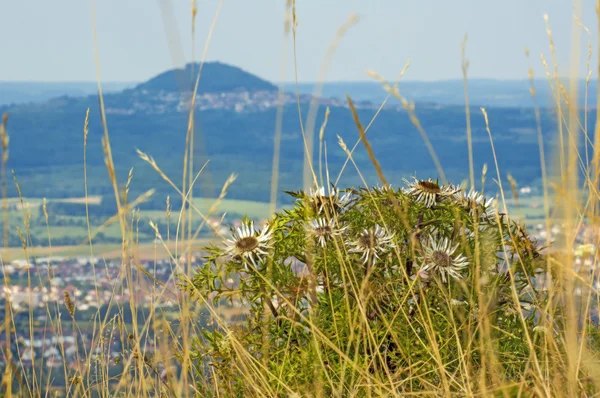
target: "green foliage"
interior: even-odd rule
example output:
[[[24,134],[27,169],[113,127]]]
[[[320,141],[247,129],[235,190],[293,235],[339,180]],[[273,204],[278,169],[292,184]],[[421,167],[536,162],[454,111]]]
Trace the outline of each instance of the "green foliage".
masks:
[[[87,147],[88,187],[90,195],[112,195],[113,189],[107,175],[101,143],[102,127],[96,96],[45,103],[3,107],[0,111],[10,113],[8,128],[11,141],[8,169],[14,169],[25,196],[56,198],[83,195],[83,122],[88,106],[90,111]],[[217,197],[224,182],[233,171],[239,177],[228,191],[228,198],[267,202],[271,195],[264,185],[272,178],[273,136],[278,109],[274,107],[256,112],[237,112],[225,109],[207,109],[196,115],[195,132],[196,140],[203,143],[194,147],[197,168],[209,158],[210,162],[196,184],[201,190],[196,196]],[[153,157],[164,172],[172,178],[181,173],[182,159],[173,153],[184,153],[189,113],[167,107],[163,113],[108,114],[112,148],[118,180],[124,185],[129,171],[133,166],[134,172],[130,195],[134,197],[152,188],[164,196],[175,196],[173,189],[135,152],[137,148]],[[531,184],[541,176],[538,139],[533,132],[536,125],[534,109],[492,107],[487,110],[494,137],[496,159],[492,156],[489,139],[483,119],[480,115],[472,119],[474,168],[479,171],[484,163],[491,164],[496,160],[503,173],[511,173],[521,185]],[[377,113],[376,109],[357,109],[360,119],[367,121],[375,119],[369,139],[377,157],[393,184],[400,184],[402,178],[418,170],[422,174],[434,173],[436,168],[427,149],[406,112],[386,108]],[[468,148],[464,132],[464,106],[435,106],[417,103],[415,111],[435,150],[446,175],[456,181],[468,177]],[[283,107],[281,158],[287,160],[280,163],[279,180],[281,189],[293,190],[297,176],[302,172],[304,145],[299,125],[297,104],[288,104]],[[323,141],[328,147],[328,167],[335,176],[346,161],[346,155],[337,145],[338,133],[349,146],[358,139],[358,134],[347,107],[331,105],[327,130],[336,134],[324,134]],[[147,96],[133,95],[140,90],[127,90],[123,92],[105,95],[106,108],[127,110],[160,101],[153,91]],[[551,153],[556,117],[550,110],[542,109],[540,115],[546,153]],[[365,151],[358,147],[352,156],[368,184],[378,180]],[[363,183],[353,168],[347,167],[339,182],[347,186]],[[204,68],[200,85],[227,85],[221,80],[211,79]],[[319,105],[316,120],[324,120],[326,105]],[[238,85],[254,87],[254,79],[241,79]],[[15,185],[8,183],[9,196],[17,196]],[[301,102],[301,113],[309,112],[309,103]],[[314,152],[318,151],[319,140],[315,140]],[[277,199],[281,204],[287,198],[282,195]],[[181,87],[187,89],[187,81]]]
[[[290,392],[360,393],[375,389],[385,394],[426,389],[447,382],[448,374],[508,381],[524,377],[528,358],[534,345],[529,343],[537,313],[529,309],[542,305],[546,300],[532,279],[543,271],[537,244],[529,239],[525,229],[494,209],[494,202],[475,192],[464,193],[460,188],[431,181],[416,180],[404,188],[348,189],[343,195],[334,188],[307,192],[288,192],[297,200],[292,208],[277,214],[259,231],[247,219],[224,245],[207,247],[207,259],[186,289],[200,297],[241,302],[247,306],[247,316],[244,324],[224,325],[205,333],[196,345],[196,358],[202,358],[199,379],[210,377],[222,394],[237,396],[249,395],[256,389],[282,395]]]

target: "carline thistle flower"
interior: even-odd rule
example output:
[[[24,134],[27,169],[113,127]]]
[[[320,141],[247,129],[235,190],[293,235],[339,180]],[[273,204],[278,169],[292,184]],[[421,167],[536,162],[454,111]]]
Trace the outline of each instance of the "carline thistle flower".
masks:
[[[316,213],[321,213],[326,206],[331,206],[335,212],[336,211],[342,208],[349,202],[350,198],[350,193],[345,193],[340,198],[339,192],[335,187],[331,187],[328,193],[325,187],[322,186],[315,190],[310,189],[308,193],[308,197]]]
[[[309,235],[322,247],[326,247],[327,242],[342,234],[348,227],[341,227],[336,226],[336,222],[333,218],[328,219],[325,217],[320,217],[313,220],[308,223],[307,228]]]
[[[357,253],[361,254],[361,259],[365,264],[370,260],[374,263],[379,259],[381,254],[385,254],[395,247],[392,234],[387,233],[385,229],[378,225],[375,225],[375,227],[370,229],[364,229],[355,241],[351,243],[351,246],[349,250],[350,253]]]
[[[462,191],[455,194],[454,197],[457,203],[467,209],[471,217],[475,217],[478,215],[481,220],[486,221],[493,220],[495,215],[494,203],[495,199],[491,197],[487,198],[482,194],[471,188],[468,193]]]
[[[244,260],[249,260],[255,266],[262,258],[272,246],[271,237],[272,239],[272,230],[267,226],[258,231],[254,229],[253,221],[245,222],[234,231],[232,231],[232,238],[225,242],[226,246],[225,253],[237,258]]]
[[[427,272],[438,273],[445,284],[448,277],[456,279],[461,279],[460,271],[469,264],[465,256],[461,254],[455,254],[459,244],[453,246],[451,241],[447,238],[443,238],[430,236],[428,242],[424,245],[422,258],[420,259],[422,270]]]
[[[431,178],[427,180],[419,180],[413,177],[414,181],[412,182],[405,179],[403,181],[407,184],[408,188],[405,192],[409,195],[413,196],[416,200],[423,203],[427,208],[431,208],[445,198],[452,195],[456,192],[456,188],[450,185],[444,186],[440,186],[437,182],[432,180]]]

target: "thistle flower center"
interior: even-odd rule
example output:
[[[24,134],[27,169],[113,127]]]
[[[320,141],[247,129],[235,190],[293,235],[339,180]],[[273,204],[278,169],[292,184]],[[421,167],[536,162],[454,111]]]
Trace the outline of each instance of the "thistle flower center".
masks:
[[[250,252],[254,250],[259,244],[259,242],[257,238],[253,236],[248,236],[250,237],[245,237],[240,239],[236,242],[236,246],[239,251],[242,252]]]
[[[334,196],[323,196],[319,195],[313,198],[313,204],[319,211],[323,206],[328,206],[332,204],[335,208],[337,206],[338,202],[338,198]]]
[[[435,264],[439,267],[446,268],[450,268],[452,265],[452,258],[446,252],[442,251],[435,251],[432,255],[432,259]]]
[[[358,240],[359,243],[363,248],[372,249],[376,246],[377,242],[377,238],[374,234],[370,233],[364,233]]]
[[[314,232],[316,236],[327,236],[331,235],[332,231],[332,228],[328,225],[324,225],[326,226],[320,226],[314,229]]]
[[[427,193],[435,194],[439,194],[441,192],[441,188],[440,187],[437,183],[428,181],[419,181],[417,185],[418,185],[421,190]]]

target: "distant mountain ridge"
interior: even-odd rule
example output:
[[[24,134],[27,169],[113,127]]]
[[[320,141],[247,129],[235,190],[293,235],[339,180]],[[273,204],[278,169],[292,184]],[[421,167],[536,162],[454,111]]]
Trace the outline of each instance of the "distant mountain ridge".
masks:
[[[245,71],[240,68],[219,62],[205,62],[202,66],[200,82],[199,81],[198,93],[214,93],[240,91],[246,91],[250,92],[259,91],[274,91],[278,88],[273,84],[267,81]],[[192,91],[195,85],[200,65],[199,63],[188,63],[182,68],[171,69],[156,76],[147,81],[136,86],[134,90],[160,91],[171,92]]]
[[[208,62],[203,64],[196,96],[193,101],[194,108],[199,111],[216,110],[224,110],[238,112],[256,112],[283,106],[309,103],[314,97],[310,94],[299,94],[284,92],[281,96],[277,86],[237,67],[218,62]],[[104,94],[105,111],[107,115],[134,115],[138,114],[151,115],[174,113],[188,113],[192,104],[192,92],[195,86],[200,66],[198,63],[189,63],[185,67],[172,69],[159,74],[145,82],[119,92],[108,92]],[[88,95],[85,99],[64,95],[43,102],[23,105],[31,112],[53,108],[58,111],[88,103],[90,107],[95,106],[97,95]],[[346,98],[318,98],[319,104],[334,107],[347,107]],[[355,108],[360,109],[377,109],[380,105],[369,101],[355,100]],[[402,108],[399,104],[389,103],[386,108]]]
[[[468,79],[469,103],[474,106],[495,107],[534,108],[536,102],[539,107],[555,107],[555,101],[551,87],[546,79],[534,79],[534,85],[536,92],[535,103],[530,92],[530,81],[526,79],[518,80]],[[444,105],[464,105],[465,101],[463,79],[454,80],[426,81],[401,81],[398,86],[400,93],[408,100],[422,103],[426,102]],[[378,82],[368,81],[358,82],[326,82],[322,87],[322,97],[334,97],[343,98],[347,94],[358,99],[380,103],[387,97],[387,93]],[[597,106],[596,94],[597,80],[591,80],[588,85],[587,106],[592,107]],[[580,106],[586,106],[586,96],[585,91],[586,81],[582,79],[579,83],[578,101]],[[318,83],[298,83],[298,91],[302,94],[308,94],[313,92]],[[563,83],[564,87],[568,87],[570,83],[566,79]],[[288,83],[290,87],[296,83]]]
[[[12,104],[37,103],[59,97],[77,97],[97,94],[97,82],[24,82],[0,81],[0,106]],[[203,67],[199,88],[199,94],[234,93],[246,92],[255,93],[261,92],[276,93],[278,86],[239,68],[220,62],[206,62]],[[472,78],[468,82],[470,104],[474,106],[499,107],[532,108],[535,104],[530,93],[530,83],[528,79],[516,80],[501,80]],[[200,63],[190,63],[182,67],[165,71],[142,83],[125,83],[103,82],[103,90],[105,94],[120,93],[123,89],[130,94],[144,92],[153,94],[162,93],[172,94],[179,93],[188,93],[193,89]],[[464,105],[463,81],[459,79],[434,81],[401,81],[398,89],[407,100],[422,104]],[[379,104],[386,98],[387,94],[378,82],[368,81],[345,82],[341,81],[330,81],[322,86],[321,99],[345,101],[346,93],[356,101],[366,101]],[[551,88],[546,79],[536,79],[534,83],[537,94],[537,104],[542,107],[555,107],[555,102]],[[313,82],[284,82],[283,87],[287,94],[295,97],[297,87],[301,97],[311,96],[317,84]],[[591,80],[588,85],[587,107],[596,107],[596,80]],[[579,104],[584,107],[586,81],[580,80]],[[398,104],[393,99],[390,104]]]
[[[228,190],[229,198],[269,201],[277,116],[282,114],[279,180],[279,190],[295,190],[301,185],[305,151],[302,126],[306,128],[311,96],[304,93],[298,106],[295,95],[288,94],[281,109],[275,85],[233,66],[217,63],[206,63],[200,79],[200,91],[196,101],[195,137],[195,165],[211,161],[198,179],[199,194],[208,197],[218,195],[222,185],[231,173],[238,173],[238,179]],[[9,112],[10,155],[7,169],[14,169],[24,196],[81,196],[83,191],[83,122],[87,108],[91,109],[87,145],[88,186],[90,195],[112,195],[112,187],[107,177],[101,141],[103,128],[99,112],[97,94],[81,98],[63,97],[42,103],[0,107],[0,113]],[[190,91],[195,80],[194,64],[184,68],[167,71],[131,89],[105,95],[105,106],[117,174],[121,183],[134,167],[131,195],[156,187],[161,199],[174,194],[173,189],[135,152],[138,148],[154,158],[164,173],[174,179],[181,174],[189,113]],[[378,112],[378,103],[356,101],[357,113],[364,126],[369,125],[368,136],[377,157],[391,183],[398,184],[411,174],[434,178],[440,176],[428,150],[410,117],[397,102]],[[529,184],[541,176],[535,113],[532,109],[488,107],[488,112],[498,163],[503,176],[509,173],[520,183]],[[468,175],[469,164],[464,105],[433,105],[416,102],[415,112],[434,148],[447,177],[457,184]],[[319,144],[327,155],[326,169],[334,179],[347,158],[339,145],[338,136],[349,146],[358,140],[358,131],[345,99],[319,101],[314,125],[319,126],[325,121],[326,108],[330,112],[322,140],[314,140],[314,154],[320,153]],[[481,170],[484,164],[495,164],[483,118],[474,103],[471,118],[474,170]],[[360,145],[353,154],[352,167],[346,167],[340,185],[362,185],[361,181],[353,165],[360,167],[362,176],[371,184],[380,182],[364,149]],[[541,120],[545,149],[551,154],[555,133],[555,117],[550,109],[542,109]],[[9,183],[9,193],[16,195],[16,188]]]
[[[86,82],[41,82],[19,81],[0,81],[0,106],[14,104],[37,103],[50,100],[54,98],[63,96],[80,97],[97,93],[97,82],[92,81]],[[136,83],[124,82],[102,82],[103,91],[106,93],[120,92],[125,89],[134,87]]]

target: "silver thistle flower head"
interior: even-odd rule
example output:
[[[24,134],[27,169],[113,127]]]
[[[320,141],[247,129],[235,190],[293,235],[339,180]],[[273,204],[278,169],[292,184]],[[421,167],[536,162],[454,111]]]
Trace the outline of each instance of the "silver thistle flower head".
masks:
[[[232,237],[225,242],[225,253],[231,255],[235,258],[240,258],[243,260],[248,260],[254,265],[264,257],[272,246],[271,237],[272,239],[272,231],[268,225],[260,230],[255,230],[253,221],[246,221],[232,233]]]
[[[346,226],[342,227],[337,226],[335,220],[332,218],[320,217],[309,222],[307,227],[309,235],[322,247],[326,247],[327,242],[342,234],[347,228]]]
[[[344,193],[341,197],[339,196],[340,192],[334,187],[332,187],[328,190],[322,186],[315,190],[309,188],[308,196],[314,208],[317,213],[321,213],[325,206],[332,206],[333,210],[337,210],[344,207],[350,200],[351,194],[349,193]]]
[[[370,259],[374,264],[380,257],[380,255],[387,253],[395,247],[394,238],[393,234],[388,233],[385,229],[378,225],[375,225],[375,227],[370,229],[365,229],[361,232],[356,240],[352,242],[349,251],[351,253],[357,253],[361,254],[361,259],[366,264]]]
[[[444,199],[452,195],[456,192],[457,188],[451,185],[445,185],[441,186],[430,178],[427,180],[419,180],[413,177],[413,183],[405,179],[403,180],[407,185],[407,189],[405,193],[415,198],[419,202],[423,203],[428,208],[430,208]]]
[[[455,200],[462,206],[468,210],[471,217],[479,216],[480,219],[487,221],[492,220],[495,216],[495,209],[494,207],[495,199],[491,197],[486,198],[483,194],[471,188],[468,193],[463,191],[457,192],[454,196]]]
[[[430,272],[439,274],[443,282],[446,282],[447,278],[451,277],[455,279],[461,279],[460,272],[469,264],[465,256],[459,253],[455,254],[459,244],[454,245],[447,237],[438,237],[430,236],[423,248],[423,254],[420,260],[422,269]]]

